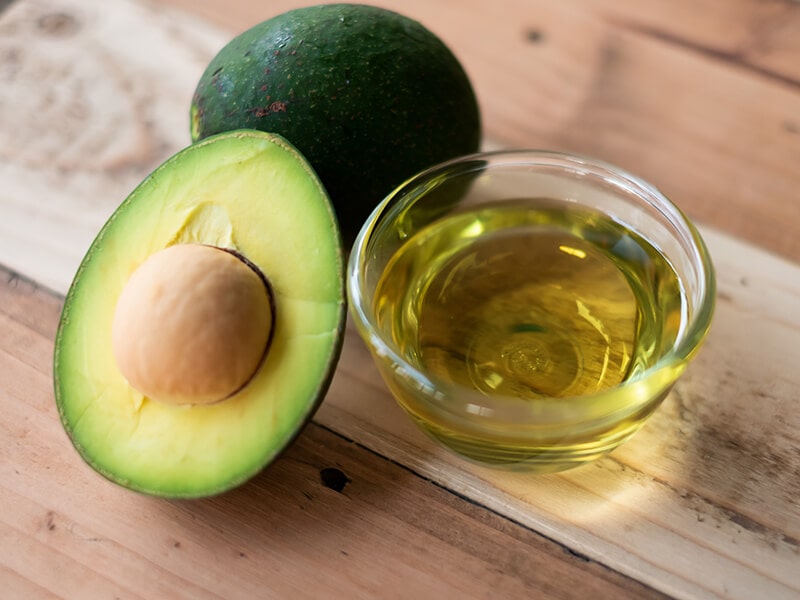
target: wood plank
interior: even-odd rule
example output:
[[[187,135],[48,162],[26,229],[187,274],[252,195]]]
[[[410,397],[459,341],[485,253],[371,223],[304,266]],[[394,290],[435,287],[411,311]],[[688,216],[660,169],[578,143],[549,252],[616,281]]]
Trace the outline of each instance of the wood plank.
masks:
[[[105,481],[83,464],[59,426],[47,364],[61,300],[0,268],[0,409],[5,417],[0,424],[0,588],[21,598],[248,598],[269,596],[299,598],[485,597],[531,597],[539,595],[555,598],[656,598],[662,595],[521,525],[462,498],[322,426],[311,424],[286,454],[248,484],[224,496],[200,501],[174,502],[136,495]]]
[[[188,107],[195,85],[213,50],[223,40],[219,31],[186,15],[175,16],[156,7],[122,1],[118,11],[101,1],[26,0],[17,2],[0,15],[0,205],[0,263],[24,272],[52,289],[64,290],[93,237],[112,211],[152,169],[180,148],[190,143]]]
[[[680,597],[791,598],[800,596],[800,494],[800,374],[795,366],[800,363],[800,268],[710,230],[704,231],[718,270],[719,298],[714,324],[705,348],[653,418],[636,436],[605,460],[554,477],[516,475],[476,467],[452,457],[415,430],[384,390],[376,370],[364,368],[369,355],[351,329],[334,385],[316,419],[454,490],[663,591]]]
[[[23,577],[13,570],[0,564],[0,580],[3,584],[4,593],[10,598],[24,598],[34,600],[57,600],[58,596],[50,593],[37,584]],[[0,3],[0,10],[2,7],[2,3]]]

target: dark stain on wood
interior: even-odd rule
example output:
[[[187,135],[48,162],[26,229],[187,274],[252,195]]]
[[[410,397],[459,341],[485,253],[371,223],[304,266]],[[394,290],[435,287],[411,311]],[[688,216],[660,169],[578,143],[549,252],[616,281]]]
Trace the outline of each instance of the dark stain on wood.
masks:
[[[726,406],[725,398],[732,397],[735,388],[757,402],[776,403],[774,395],[758,387],[749,392],[741,389],[749,384],[740,376],[721,381],[717,389],[719,397],[712,399],[677,385],[671,397],[680,422],[677,426],[683,441],[691,494],[697,496],[711,513],[759,537],[763,542],[772,547],[780,543],[792,545],[793,552],[800,552],[800,548],[791,544],[779,530],[780,522],[786,518],[800,520],[800,468],[792,451],[795,442],[785,436],[792,436],[786,421],[776,414],[761,424],[739,422],[733,412],[737,408]],[[767,510],[757,510],[765,502],[773,505]]]

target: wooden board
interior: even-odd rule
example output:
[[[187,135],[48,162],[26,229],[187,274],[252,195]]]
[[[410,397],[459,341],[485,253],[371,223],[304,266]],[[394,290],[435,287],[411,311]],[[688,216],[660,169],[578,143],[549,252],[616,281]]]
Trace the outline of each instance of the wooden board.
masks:
[[[105,482],[82,465],[60,429],[52,402],[50,359],[60,301],[41,288],[7,275],[0,286],[0,395],[4,417],[0,433],[1,581],[15,596],[251,596],[267,585],[277,595],[374,596],[400,589],[409,594],[580,597],[643,597],[661,592],[685,598],[797,598],[800,589],[800,266],[774,255],[800,259],[798,204],[800,137],[792,129],[800,110],[800,91],[783,80],[797,75],[775,49],[734,65],[674,41],[697,33],[664,18],[667,34],[651,35],[657,19],[633,8],[622,26],[608,3],[509,3],[504,17],[470,0],[457,18],[445,20],[447,2],[408,3],[463,55],[481,96],[488,132],[503,145],[545,145],[591,152],[635,170],[687,201],[689,212],[716,227],[702,226],[720,277],[718,309],[707,345],[666,402],[640,433],[608,458],[561,476],[511,475],[469,465],[428,442],[393,403],[355,332],[349,327],[337,375],[323,406],[295,448],[251,484],[220,498],[198,503],[173,503],[139,497]],[[182,12],[131,0],[89,1],[21,0],[0,16],[0,251],[0,263],[58,293],[64,293],[81,255],[108,214],[149,170],[188,141],[188,98],[205,63],[230,35]],[[340,495],[321,484],[319,470],[337,467],[351,479]],[[475,44],[463,29],[481,25],[491,41],[511,40],[506,48]],[[769,253],[720,232],[720,228],[768,247]],[[658,95],[681,90],[670,107]],[[209,14],[221,6],[207,1],[198,8]],[[543,72],[529,72],[534,55]],[[239,15],[262,9],[242,4]],[[274,12],[295,4],[275,1]],[[713,36],[701,42],[721,50]],[[702,82],[704,94],[687,92]],[[767,195],[753,203],[754,189]]]
[[[706,229],[705,234],[718,270],[719,295],[714,324],[704,349],[663,405],[640,432],[608,458],[586,467],[555,476],[522,476],[471,466],[430,444],[393,405],[374,369],[364,369],[368,354],[351,329],[333,387],[317,420],[434,480],[572,548],[652,586],[680,597],[754,598],[757,593],[773,599],[800,595],[800,374],[800,268]]]

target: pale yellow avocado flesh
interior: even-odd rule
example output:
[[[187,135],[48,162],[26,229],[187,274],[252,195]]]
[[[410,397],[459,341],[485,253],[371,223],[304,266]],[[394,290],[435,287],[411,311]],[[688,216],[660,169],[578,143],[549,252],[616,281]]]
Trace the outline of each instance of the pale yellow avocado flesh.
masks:
[[[115,212],[89,249],[67,296],[56,341],[54,368],[56,398],[62,422],[79,452],[98,472],[123,485],[147,493],[173,497],[207,496],[234,487],[262,469],[290,442],[316,408],[329,383],[341,346],[344,320],[343,255],[334,213],[317,177],[292,146],[279,137],[258,132],[238,131],[209,138],[178,153],[147,178]],[[142,396],[122,376],[113,356],[111,329],[116,301],[132,272],[152,254],[168,246],[183,243],[201,243],[234,250],[251,262],[268,278],[276,311],[270,349],[259,371],[243,390],[221,403],[205,406],[170,406]]]

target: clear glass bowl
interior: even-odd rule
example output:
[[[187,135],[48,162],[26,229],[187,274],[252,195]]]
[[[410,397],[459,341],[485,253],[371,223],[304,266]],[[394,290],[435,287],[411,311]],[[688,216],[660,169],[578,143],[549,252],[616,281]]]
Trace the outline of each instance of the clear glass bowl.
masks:
[[[663,400],[706,336],[712,318],[715,296],[715,279],[710,257],[698,231],[682,212],[654,186],[614,166],[590,158],[546,151],[521,150],[485,153],[463,157],[436,166],[408,180],[383,200],[365,223],[351,251],[347,276],[350,309],[358,329],[395,399],[423,430],[448,448],[469,459],[491,466],[545,472],[564,470],[603,456],[635,433]],[[384,272],[404,245],[424,237],[424,232],[455,216],[504,206],[513,198],[534,224],[542,221],[541,214],[586,212],[596,215],[647,241],[670,265],[682,293],[672,317],[675,335],[660,345],[649,340],[648,357],[618,382],[594,392],[575,395],[494,393],[490,387],[451,380],[429,370],[412,339],[398,337],[396,322],[380,317],[386,310],[386,298],[375,300]],[[424,264],[446,264],[438,255],[454,255],[454,247],[474,242],[471,232],[456,238],[427,237]],[[399,299],[396,314],[419,325],[416,336],[425,335],[425,322],[413,314],[430,281],[426,279],[415,292],[416,304]],[[602,240],[607,232],[592,232],[594,217],[580,223],[584,238]],[[532,263],[523,247],[517,264]],[[578,355],[582,350],[580,337],[575,343]],[[462,316],[453,314],[455,327]]]

